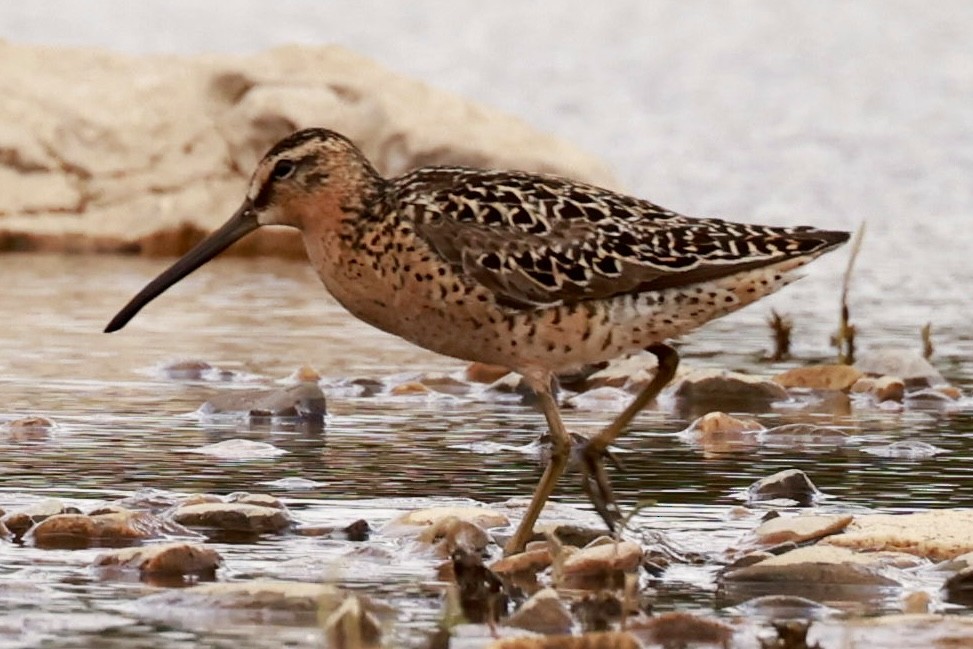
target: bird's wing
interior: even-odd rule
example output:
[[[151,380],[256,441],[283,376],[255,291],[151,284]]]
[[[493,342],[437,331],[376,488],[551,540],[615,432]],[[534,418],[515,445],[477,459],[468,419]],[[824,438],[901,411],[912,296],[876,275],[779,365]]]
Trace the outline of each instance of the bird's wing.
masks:
[[[491,290],[500,304],[520,309],[600,299],[698,283],[792,258],[820,254],[848,238],[846,234],[804,228],[775,228],[685,217],[642,200],[552,176],[428,167],[402,179],[403,192],[397,199],[410,206],[417,235],[459,272]]]

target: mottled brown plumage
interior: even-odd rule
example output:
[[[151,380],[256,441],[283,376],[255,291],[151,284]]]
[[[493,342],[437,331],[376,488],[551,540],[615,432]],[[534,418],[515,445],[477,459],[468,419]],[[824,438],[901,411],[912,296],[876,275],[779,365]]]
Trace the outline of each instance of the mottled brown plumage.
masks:
[[[262,225],[285,225],[301,229],[309,257],[330,293],[358,318],[431,350],[462,359],[499,364],[521,373],[539,396],[554,438],[554,458],[508,551],[520,550],[567,459],[570,443],[550,390],[553,375],[647,348],[661,357],[657,380],[610,426],[587,446],[582,461],[593,502],[611,524],[613,499],[598,458],[628,422],[664,386],[676,368],[677,357],[663,341],[752,302],[788,283],[795,269],[845,241],[848,234],[803,227],[780,228],[685,217],[649,202],[555,176],[449,167],[427,167],[390,180],[382,178],[349,139],[325,129],[307,129],[282,140],[260,162],[243,205],[228,223],[141,291],[108,325],[108,332],[120,328],[145,304],[248,232]]]

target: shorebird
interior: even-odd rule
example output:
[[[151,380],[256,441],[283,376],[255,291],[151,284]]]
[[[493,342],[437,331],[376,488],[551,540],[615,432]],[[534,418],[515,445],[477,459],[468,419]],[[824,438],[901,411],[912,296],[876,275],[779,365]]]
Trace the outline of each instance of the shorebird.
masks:
[[[581,446],[578,456],[586,492],[611,529],[619,514],[602,459],[610,445],[643,407],[652,401],[675,374],[679,355],[664,341],[758,300],[795,279],[794,270],[846,241],[849,234],[806,227],[772,227],[685,216],[640,199],[552,175],[441,166],[424,167],[391,179],[384,178],[349,139],[330,130],[315,128],[298,131],[273,146],[257,165],[242,205],[230,219],[141,290],[107,325],[106,333],[121,329],[143,306],[253,230],[270,224],[300,229],[309,259],[333,298],[361,320],[432,351],[460,359],[503,366],[519,373],[537,396],[552,438],[552,455],[520,524],[505,547],[506,554],[521,552],[571,455],[572,439],[563,424],[553,390],[556,375],[646,349],[658,357],[656,376],[612,423]]]

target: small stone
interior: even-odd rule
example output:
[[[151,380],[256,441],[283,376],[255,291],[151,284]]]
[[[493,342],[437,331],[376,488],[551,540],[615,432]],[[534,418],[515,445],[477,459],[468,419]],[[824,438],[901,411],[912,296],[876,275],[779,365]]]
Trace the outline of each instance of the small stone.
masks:
[[[3,424],[2,428],[10,432],[24,432],[49,431],[57,428],[57,424],[52,420],[46,417],[40,416],[29,416],[13,420]]]
[[[247,492],[236,492],[229,494],[226,498],[226,502],[249,504],[286,510],[286,506],[277,498],[268,494],[254,494]]]
[[[759,544],[771,546],[787,542],[802,543],[822,538],[826,536],[840,532],[850,524],[854,517],[850,515],[801,515],[799,516],[782,516],[768,521],[760,525],[753,533]]]
[[[326,414],[326,399],[318,383],[313,381],[300,383],[273,390],[253,390],[241,391],[235,390],[216,395],[200,407],[199,412],[205,415],[228,414],[241,414],[253,417],[292,417],[306,419],[319,419]]]
[[[345,540],[353,542],[362,542],[368,540],[371,532],[369,524],[363,519],[359,519],[346,526],[304,526],[294,530],[298,535],[312,537],[325,537],[333,539]]]
[[[579,636],[563,635],[536,636],[499,639],[488,645],[486,649],[638,649],[642,646],[636,638],[631,633],[619,631],[590,632]]]
[[[190,380],[195,381],[202,380],[207,373],[214,369],[212,365],[207,362],[200,360],[180,360],[164,364],[160,369],[161,373],[167,378],[175,380]]]
[[[506,625],[544,634],[565,634],[571,631],[573,624],[572,616],[561,600],[556,590],[548,587],[533,594],[521,607],[505,620]]]
[[[285,379],[286,382],[294,384],[305,383],[316,383],[321,382],[322,378],[319,372],[311,366],[303,365]]]
[[[878,457],[893,458],[916,459],[924,459],[940,454],[949,452],[947,450],[927,443],[916,440],[904,440],[886,445],[873,447],[868,447],[861,449],[865,452]]]
[[[928,592],[921,590],[914,591],[905,595],[902,600],[903,606],[903,613],[913,615],[926,614],[930,612],[932,599]]]
[[[223,531],[253,534],[278,533],[287,529],[293,522],[288,512],[279,508],[241,503],[203,503],[194,505],[180,506],[171,515],[172,519],[182,525],[192,528],[203,528]]]
[[[422,375],[419,379],[420,383],[434,391],[446,394],[457,395],[467,394],[470,390],[470,385],[447,374],[441,373],[430,373]]]
[[[467,379],[472,382],[477,383],[489,384],[497,381],[511,372],[511,370],[503,366],[491,365],[478,362],[474,362],[467,366],[465,374]]]
[[[242,439],[230,439],[196,448],[185,449],[185,452],[207,455],[224,460],[258,460],[276,457],[287,453],[287,451],[265,442]]]
[[[545,541],[543,549],[528,549],[521,553],[502,558],[490,565],[490,570],[496,574],[501,575],[524,574],[535,574],[549,567],[552,562],[552,555]]]
[[[909,387],[924,387],[945,384],[945,380],[941,373],[927,360],[914,350],[893,348],[859,353],[855,366],[864,373],[875,376],[891,376],[900,377]]]
[[[98,568],[112,568],[137,571],[142,574],[163,575],[182,575],[193,574],[212,579],[222,562],[222,557],[214,549],[201,545],[182,542],[175,543],[156,544],[118,550],[99,555],[94,561],[93,565]]]
[[[685,612],[668,612],[653,616],[644,621],[631,624],[627,628],[639,638],[644,638],[650,642],[665,647],[684,647],[706,645],[729,647],[734,628],[722,621]]]
[[[723,412],[717,411],[708,413],[692,422],[683,434],[696,435],[706,438],[738,434],[748,432],[756,432],[764,430],[763,426],[753,419],[741,419],[733,417]]]
[[[344,597],[339,589],[330,585],[314,583],[266,580],[256,580],[243,582],[217,582],[198,585],[190,588],[172,589],[141,598],[137,604],[142,610],[176,612],[180,609],[199,611],[210,609],[228,610],[237,609],[247,612],[248,616],[252,616],[254,611],[279,611],[295,617],[303,615],[313,620],[321,608],[336,610]]]
[[[422,530],[417,538],[419,542],[434,546],[437,555],[444,558],[449,557],[458,549],[470,554],[481,554],[486,548],[490,542],[490,537],[482,528],[468,521],[461,520],[452,516],[438,520]]]
[[[839,584],[848,585],[892,586],[899,585],[897,581],[882,574],[881,569],[887,566],[902,568],[914,567],[919,564],[914,557],[901,553],[890,552],[876,553],[860,553],[845,549],[819,545],[796,549],[781,555],[772,557],[753,565],[724,573],[723,580],[730,582],[765,583]]]
[[[178,502],[178,507],[185,507],[193,505],[212,503],[222,503],[223,499],[219,496],[214,494],[202,493],[204,494],[192,494],[182,499]]]
[[[398,527],[423,527],[433,525],[442,520],[451,517],[474,524],[484,529],[509,526],[510,522],[507,516],[494,510],[483,507],[443,506],[411,511],[403,514],[389,522],[386,526],[387,529],[394,529]]]
[[[905,393],[905,384],[903,380],[894,376],[884,376],[875,380],[875,382],[870,392],[879,403],[890,401],[900,402],[904,399]]]
[[[336,649],[378,649],[381,645],[381,628],[379,622],[373,614],[365,610],[359,598],[353,595],[348,595],[340,605],[324,619],[322,625],[329,647]]]
[[[777,383],[786,388],[806,388],[818,390],[829,390],[848,391],[854,383],[864,375],[862,371],[852,366],[840,364],[825,364],[794,368],[777,375],[772,379]]]
[[[22,537],[31,527],[49,517],[64,513],[77,513],[78,509],[65,506],[60,500],[51,498],[43,500],[5,514],[0,520],[15,537]]]
[[[409,396],[427,394],[431,392],[430,388],[418,381],[412,381],[410,382],[402,383],[394,386],[390,389],[389,393],[394,396]]]
[[[674,390],[675,397],[695,410],[704,409],[708,411],[721,410],[749,411],[767,409],[774,402],[788,400],[787,390],[775,382],[757,377],[720,370],[696,370],[687,374]]]
[[[641,562],[642,556],[642,548],[637,544],[630,541],[623,541],[616,544],[600,544],[577,551],[566,558],[561,567],[564,576],[587,575],[594,575],[619,571],[628,572],[633,572],[637,570]]]
[[[811,506],[819,496],[820,492],[804,472],[796,469],[791,469],[782,471],[761,479],[751,485],[748,489],[748,499],[753,502],[781,499],[793,500],[802,506]]]
[[[82,514],[59,514],[46,518],[31,528],[24,537],[24,541],[37,547],[65,549],[93,547],[116,547],[136,544],[142,541],[172,535],[195,536],[192,532],[177,524],[159,518],[147,512],[130,512],[90,516]]]

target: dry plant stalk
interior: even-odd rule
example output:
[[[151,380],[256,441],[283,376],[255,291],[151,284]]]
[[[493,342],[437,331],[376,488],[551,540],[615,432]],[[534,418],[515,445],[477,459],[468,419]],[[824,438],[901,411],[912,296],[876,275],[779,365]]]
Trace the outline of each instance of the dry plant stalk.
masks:
[[[775,361],[781,361],[790,358],[791,338],[793,327],[793,322],[790,317],[779,314],[776,310],[772,309],[771,314],[767,321],[773,333],[774,341],[774,350],[770,360]]]
[[[931,337],[931,322],[927,322],[921,329],[921,337],[923,345],[923,357],[927,360],[931,359],[935,351],[935,350]]]
[[[849,365],[854,364],[855,354],[855,337],[857,332],[855,326],[850,323],[850,313],[848,305],[848,296],[854,265],[860,251],[864,234],[866,229],[866,224],[864,220],[856,232],[852,242],[850,254],[843,281],[839,327],[837,332],[832,338],[832,342],[838,350],[838,363]]]

